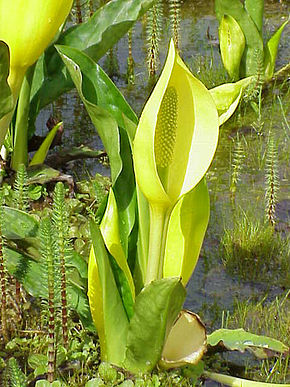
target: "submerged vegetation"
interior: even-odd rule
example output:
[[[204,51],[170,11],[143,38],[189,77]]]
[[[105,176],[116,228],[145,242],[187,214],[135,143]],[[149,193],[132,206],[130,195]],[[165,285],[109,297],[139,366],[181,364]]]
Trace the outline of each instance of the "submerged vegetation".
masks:
[[[284,28],[287,32],[287,20],[275,20],[270,35],[264,17],[264,1],[242,1],[215,0],[216,18],[205,15],[210,5],[175,0],[75,1],[67,25],[58,32],[51,46],[45,47],[59,27],[52,16],[60,10],[63,21],[73,1],[58,2],[50,0],[52,23],[46,28],[44,22],[39,28],[42,43],[37,51],[29,39],[34,30],[23,29],[24,42],[21,46],[11,31],[0,26],[0,136],[4,145],[1,150],[0,255],[1,316],[0,325],[0,385],[4,387],[94,386],[202,386],[212,379],[229,386],[271,383],[289,383],[289,200],[287,194],[289,86],[286,81],[287,65],[275,74],[275,62],[284,64],[277,50]],[[49,131],[46,137],[39,136],[37,115],[43,109],[44,116],[52,110],[60,119],[51,118],[47,124]],[[17,60],[25,44],[29,49],[20,68]],[[33,0],[28,0],[27,11],[32,28]],[[5,13],[5,1],[0,0],[0,21]],[[47,20],[43,9],[36,8],[41,20]],[[139,119],[135,114],[148,97]],[[72,108],[77,116],[71,129]],[[162,61],[171,37],[167,59]],[[62,147],[62,141],[74,145],[69,148]],[[287,10],[287,5],[280,3],[279,10]],[[264,47],[262,39],[272,35]],[[94,125],[100,137],[94,137]],[[196,18],[195,7],[200,9]]]

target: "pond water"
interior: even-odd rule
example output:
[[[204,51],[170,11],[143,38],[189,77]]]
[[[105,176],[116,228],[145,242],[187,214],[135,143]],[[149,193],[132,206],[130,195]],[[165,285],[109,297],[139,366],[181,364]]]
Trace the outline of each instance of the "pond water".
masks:
[[[277,223],[285,232],[289,226],[290,211],[289,184],[286,170],[289,163],[289,125],[286,120],[289,109],[289,86],[285,83],[283,87],[270,85],[262,97],[262,108],[260,117],[249,106],[242,110],[220,129],[220,139],[216,155],[207,176],[211,199],[211,219],[198,265],[188,285],[188,292],[185,306],[193,311],[201,314],[209,330],[220,327],[223,310],[233,310],[234,300],[261,299],[266,293],[269,300],[282,293],[284,289],[277,280],[274,284],[267,281],[245,281],[226,273],[222,260],[222,253],[220,243],[225,227],[230,227],[239,209],[252,214],[255,219],[263,219],[265,208],[265,148],[271,131],[278,146],[278,162],[280,186],[277,209]],[[225,73],[222,69],[218,45],[218,24],[214,14],[214,1],[202,1],[184,0],[181,9],[180,48],[183,59],[194,72],[204,78],[210,87],[226,79]],[[135,64],[135,86],[128,86],[126,80],[128,49],[128,38],[124,37],[111,52],[118,66],[112,78],[138,115],[150,93],[148,86],[148,73],[146,59],[146,37],[143,23],[139,22],[134,26],[132,47]],[[37,120],[38,133],[44,131],[46,121],[50,114],[58,115],[64,122],[65,129],[63,147],[84,144],[101,150],[102,145],[76,93],[72,92],[62,97],[56,104],[42,111]],[[287,19],[290,8],[289,1],[267,1],[265,8],[264,35],[268,38],[278,26]],[[66,170],[78,179],[86,178],[99,172],[109,175],[109,170],[93,160],[84,162],[72,162]],[[233,150],[238,138],[242,147],[241,170],[236,192],[235,205],[232,205],[230,190]],[[290,62],[289,51],[289,25],[283,33],[278,53],[276,68],[280,68]],[[168,17],[168,10],[164,9],[163,32],[160,43],[159,72],[164,61],[170,36]],[[109,60],[107,56],[100,61],[105,71],[109,71],[108,64]]]

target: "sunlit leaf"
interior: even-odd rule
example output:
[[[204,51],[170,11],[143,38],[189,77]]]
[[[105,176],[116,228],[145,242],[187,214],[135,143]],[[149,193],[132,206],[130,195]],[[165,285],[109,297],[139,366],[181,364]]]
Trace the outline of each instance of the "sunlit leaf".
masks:
[[[248,77],[234,83],[229,83],[223,84],[214,88],[210,89],[210,92],[213,98],[217,108],[219,116],[219,124],[220,126],[230,118],[236,109],[240,100],[243,91],[252,81],[254,77]]]
[[[281,36],[282,33],[289,20],[287,20],[281,25],[269,40],[266,45],[265,50],[265,59],[264,63],[265,75],[266,79],[268,79],[272,77],[274,73],[275,67],[275,63],[279,44]]]
[[[259,56],[263,56],[263,41],[260,33],[255,23],[245,9],[241,1],[239,0],[215,0],[215,8],[217,19],[221,22],[223,15],[229,15],[233,17],[238,23],[244,34],[246,41],[246,45],[244,53],[242,60],[240,71],[240,76],[245,77],[257,74],[257,67]]]
[[[127,126],[124,121],[125,116],[133,123],[138,122],[135,114],[125,100],[121,93],[109,78],[97,64],[85,54],[75,49],[69,47],[59,46],[58,49],[61,56],[69,71],[81,98],[100,136],[110,160],[111,176],[120,219],[122,226],[120,229],[120,235],[121,241],[126,257],[129,249],[128,245],[131,233],[135,223],[136,209],[135,183],[132,160],[130,142],[130,138],[131,134],[126,132]]]
[[[40,146],[38,150],[37,150],[29,164],[29,166],[40,164],[43,164],[45,160],[50,147],[58,130],[63,124],[64,123],[60,122],[52,128]]]
[[[121,285],[123,300],[125,296],[126,298],[125,307],[130,317],[133,312],[133,304],[135,297],[135,289],[133,280],[125,255],[121,242],[119,228],[119,219],[117,205],[114,194],[113,189],[111,189],[109,195],[106,210],[100,225],[100,230],[105,243],[106,247],[109,252],[114,258],[117,264],[125,276],[124,280]]]
[[[10,88],[9,87],[7,81],[8,76],[9,72],[9,49],[7,45],[2,41],[0,41],[0,119],[6,114],[12,110],[13,108],[13,99]]]
[[[222,374],[210,372],[205,371],[203,375],[223,385],[231,387],[289,387],[289,384],[264,383],[260,381],[258,382],[240,378]]]
[[[182,306],[185,296],[185,290],[178,278],[167,278],[152,282],[142,290],[136,298],[134,313],[129,326],[126,350],[126,356],[123,366],[133,373],[147,372],[153,369],[160,358],[165,339]]]
[[[219,28],[219,32],[220,48],[222,60],[225,68],[233,81],[239,79],[240,64],[241,60],[245,47],[245,38],[242,30],[237,22],[232,16],[228,15],[224,15],[221,20]]]
[[[173,368],[182,366],[188,364],[197,364],[206,350],[206,333],[205,328],[197,315],[189,311],[184,310],[180,312],[178,317],[170,331],[165,343],[159,365],[163,368]]]
[[[2,231],[4,235],[7,239],[15,240],[20,239],[35,237],[37,236],[38,228],[39,224],[35,217],[23,211],[14,208],[3,206],[3,222]]]
[[[164,260],[163,271],[163,277],[180,277],[184,286],[186,285],[196,265],[208,223],[210,210],[209,203],[209,196],[205,180],[204,178],[193,190],[186,194],[178,201],[171,214],[168,227]]]
[[[265,358],[269,355],[274,352],[279,353],[286,353],[290,350],[286,345],[279,341],[270,337],[257,335],[246,331],[242,329],[218,329],[208,336],[207,341],[210,346],[215,346],[220,344],[230,350],[238,350],[243,353],[247,349],[253,352],[259,356],[257,357]],[[263,349],[263,351],[256,351],[256,349]]]
[[[126,338],[129,322],[115,280],[107,252],[105,248],[102,236],[97,225],[92,221],[90,225],[94,253],[91,253],[88,272],[89,272],[88,294],[90,306],[93,312],[92,313],[99,335],[102,335],[101,341],[102,345],[102,351],[101,356],[103,361],[108,360],[119,367],[124,359]],[[100,309],[100,314],[97,313]]]
[[[263,25],[264,4],[264,0],[245,0],[244,3],[245,8],[248,13],[255,24],[259,32],[262,33]]]

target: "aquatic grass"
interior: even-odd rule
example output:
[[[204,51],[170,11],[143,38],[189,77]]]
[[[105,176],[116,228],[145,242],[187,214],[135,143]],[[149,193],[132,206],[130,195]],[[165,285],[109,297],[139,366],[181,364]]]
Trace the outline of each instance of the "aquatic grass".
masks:
[[[286,284],[289,268],[289,240],[280,236],[280,234],[275,232],[272,227],[262,221],[254,218],[254,214],[250,216],[243,212],[236,216],[233,228],[226,228],[221,241],[222,261],[229,273],[238,275],[240,279],[252,281],[260,281],[272,283],[279,281],[280,285]]]
[[[289,309],[290,305],[289,294],[290,290],[277,297],[272,301],[268,301],[266,296],[256,303],[252,300],[240,301],[236,298],[233,313],[227,313],[226,327],[233,329],[241,327],[248,331],[255,332],[256,334],[270,336],[289,345],[289,334],[290,318]],[[248,365],[245,370],[245,377],[263,382],[272,383],[287,383],[289,360],[289,355],[262,360],[260,366],[251,367]]]
[[[213,50],[211,50],[211,55],[203,55],[197,54],[190,58],[186,63],[189,67],[192,73],[209,89],[222,84],[229,82],[229,78],[221,62],[216,63],[216,61],[213,54]]]

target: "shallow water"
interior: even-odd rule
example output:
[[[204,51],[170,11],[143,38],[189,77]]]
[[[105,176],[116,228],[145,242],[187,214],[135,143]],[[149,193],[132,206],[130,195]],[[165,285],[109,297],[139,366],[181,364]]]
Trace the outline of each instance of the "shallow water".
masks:
[[[196,269],[188,285],[188,293],[185,306],[189,309],[201,314],[209,329],[220,327],[222,310],[232,310],[235,299],[261,298],[267,293],[270,300],[283,290],[278,284],[270,286],[264,282],[257,283],[242,281],[226,273],[222,263],[219,245],[224,227],[232,224],[235,211],[231,204],[229,187],[230,182],[232,150],[238,134],[243,147],[244,155],[242,163],[241,178],[237,185],[236,200],[236,208],[240,207],[245,211],[253,212],[257,218],[262,218],[264,213],[265,145],[271,128],[279,145],[280,188],[277,215],[281,225],[285,228],[289,219],[289,201],[287,197],[288,182],[287,177],[287,166],[289,162],[289,127],[285,119],[289,108],[289,86],[285,85],[282,91],[277,87],[272,88],[263,96],[262,115],[259,129],[255,123],[259,123],[258,117],[250,107],[241,116],[239,121],[237,115],[226,125],[221,127],[219,144],[215,158],[207,177],[210,190],[212,211],[210,223],[200,259]],[[214,1],[196,1],[188,0],[183,2],[181,9],[181,55],[190,68],[198,74],[197,59],[204,56],[213,62],[212,68],[223,73],[217,42],[218,36],[218,24],[214,14]],[[138,22],[134,28],[133,37],[133,55],[135,63],[135,86],[129,88],[126,83],[128,40],[125,36],[113,50],[118,62],[118,70],[113,79],[135,111],[139,114],[150,92],[147,86],[148,78],[146,63],[146,47],[143,23]],[[64,147],[83,144],[100,149],[102,145],[86,113],[75,92],[71,92],[63,97],[55,104],[42,111],[37,120],[38,133],[42,133],[47,119],[51,113],[61,117],[65,125]],[[287,17],[290,6],[286,1],[267,1],[265,11],[264,36],[268,37]],[[91,160],[86,162],[75,162],[69,165],[68,171],[78,179],[85,178],[98,172],[108,174],[110,170]],[[276,69],[289,63],[289,25],[283,34],[279,48]],[[168,17],[165,9],[164,14],[164,31],[160,45],[160,59],[159,72],[164,61],[170,35]],[[99,62],[108,70],[106,57]]]

